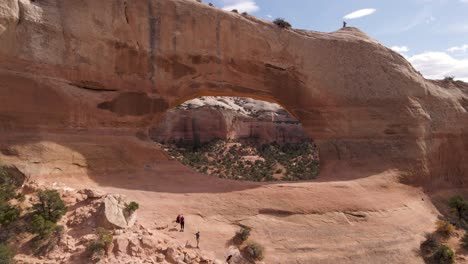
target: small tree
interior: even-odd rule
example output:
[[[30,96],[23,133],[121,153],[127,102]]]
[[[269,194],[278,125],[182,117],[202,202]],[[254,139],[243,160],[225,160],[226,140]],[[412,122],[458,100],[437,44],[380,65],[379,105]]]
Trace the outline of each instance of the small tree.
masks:
[[[0,200],[0,226],[6,226],[15,221],[18,219],[21,213],[21,209],[20,207],[15,205],[11,205],[7,202],[3,201]]]
[[[273,22],[273,23],[281,28],[291,28],[291,24],[284,19],[282,18],[276,18]]]
[[[42,215],[41,215],[36,214],[32,216],[32,220],[30,226],[30,232],[34,234],[37,234],[39,239],[45,239],[50,237],[57,229],[57,225],[53,222],[44,218]]]
[[[439,247],[433,256],[433,260],[437,263],[444,264],[450,264],[454,263],[454,259],[455,255],[454,251],[447,245],[444,244],[440,246]]]
[[[44,220],[47,220],[56,223],[66,212],[67,208],[64,202],[61,198],[59,194],[56,190],[45,190],[43,191],[39,191],[38,195],[39,199],[39,203],[34,204],[33,207],[34,213],[42,216]]]
[[[4,244],[0,244],[0,263],[3,264],[12,264],[14,263],[14,259],[15,253],[10,247]]]
[[[448,202],[449,207],[453,209],[456,212],[459,219],[460,221],[462,218],[462,216],[464,212],[468,207],[468,203],[466,202],[462,196],[458,195],[451,197]]]

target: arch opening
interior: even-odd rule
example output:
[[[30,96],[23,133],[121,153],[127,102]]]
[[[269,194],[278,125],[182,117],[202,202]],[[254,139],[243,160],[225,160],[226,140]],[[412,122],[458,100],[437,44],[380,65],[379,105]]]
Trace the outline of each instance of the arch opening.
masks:
[[[318,176],[320,169],[320,162],[318,148],[297,119],[281,106],[275,103],[245,97],[205,96],[189,100],[167,111],[158,123],[151,126],[148,131],[149,137],[154,141],[160,144],[169,156],[194,169],[198,172],[226,179],[263,182],[274,181],[300,181],[313,180]]]

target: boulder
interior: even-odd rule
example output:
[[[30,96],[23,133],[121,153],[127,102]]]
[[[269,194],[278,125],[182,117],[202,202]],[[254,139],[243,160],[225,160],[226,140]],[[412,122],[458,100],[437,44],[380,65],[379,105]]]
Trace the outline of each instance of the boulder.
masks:
[[[136,220],[137,214],[136,212],[130,213],[126,210],[127,201],[125,196],[116,194],[111,195],[107,195],[103,202],[101,206],[100,213],[99,222],[101,226],[109,228],[120,228],[125,229],[133,226]]]

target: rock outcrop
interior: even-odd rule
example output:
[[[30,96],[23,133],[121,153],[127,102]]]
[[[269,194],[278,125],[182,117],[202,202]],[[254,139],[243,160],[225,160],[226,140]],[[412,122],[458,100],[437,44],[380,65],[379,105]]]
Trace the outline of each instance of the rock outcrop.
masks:
[[[174,109],[169,110],[158,123],[151,127],[148,132],[149,136],[154,140],[161,143],[182,141],[187,142],[193,142],[198,141],[204,143],[220,139],[223,140],[234,140],[245,139],[253,141],[259,144],[263,144],[275,142],[282,143],[299,143],[310,139],[298,121],[290,115],[278,105],[265,102],[242,98],[224,97],[202,97],[202,98],[191,100]]]
[[[132,227],[135,223],[137,216],[137,212],[129,212],[126,210],[127,200],[125,196],[121,195],[107,195],[104,199],[101,209],[100,216],[100,225],[104,227],[111,228],[127,228]]]
[[[331,33],[282,29],[269,22],[249,16],[223,11],[196,1],[179,0],[49,1],[2,0],[0,7],[0,130],[7,133],[25,130],[39,134],[50,132],[72,133],[78,129],[106,131],[110,133],[134,133],[160,119],[167,110],[187,100],[205,95],[242,96],[279,103],[299,120],[319,146],[322,165],[322,177],[340,172],[347,173],[356,166],[365,167],[372,163],[373,172],[393,168],[408,172],[408,180],[437,184],[441,182],[465,184],[468,174],[468,156],[467,115],[468,87],[462,83],[444,83],[425,80],[403,57],[383,46],[356,28],[347,28]]]

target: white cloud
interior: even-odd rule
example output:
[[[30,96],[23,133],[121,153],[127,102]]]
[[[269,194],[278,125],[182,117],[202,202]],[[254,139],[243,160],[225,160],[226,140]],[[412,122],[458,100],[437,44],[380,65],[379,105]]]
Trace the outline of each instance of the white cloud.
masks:
[[[399,53],[405,53],[409,51],[409,48],[406,46],[393,46],[389,48]]]
[[[448,49],[447,50],[448,52],[453,53],[460,52],[464,53],[468,52],[468,44],[465,44],[461,46],[455,46]]]
[[[447,76],[455,76],[456,79],[462,80],[468,82],[468,58],[464,59],[457,59],[444,52],[427,52],[419,54],[409,57],[408,59],[416,69],[422,73],[426,78],[433,79],[441,79]]]
[[[225,6],[222,7],[223,10],[225,10],[229,11],[235,9],[236,9],[240,12],[250,12],[252,13],[257,11],[260,9],[259,7],[254,0],[224,0]]]
[[[359,18],[373,14],[375,11],[376,13],[376,9],[370,8],[366,8],[368,9],[361,9],[348,14],[343,17],[345,19],[354,19]]]

